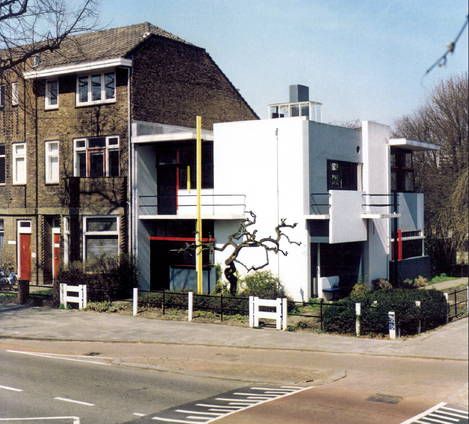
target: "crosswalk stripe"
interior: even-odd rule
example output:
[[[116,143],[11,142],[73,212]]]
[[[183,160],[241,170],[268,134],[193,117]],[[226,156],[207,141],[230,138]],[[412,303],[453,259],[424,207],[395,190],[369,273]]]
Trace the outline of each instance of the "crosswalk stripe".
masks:
[[[201,411],[196,411],[190,410],[176,409],[176,412],[184,413],[189,414],[205,415],[214,416],[218,416],[225,415],[222,413],[207,412]]]
[[[467,419],[468,418],[467,415],[463,415],[462,413],[457,413],[444,411],[440,410],[443,408],[439,408],[441,409],[437,412],[445,415],[452,416],[463,419]]]
[[[223,408],[238,409],[242,409],[242,407],[236,406],[218,405],[211,404],[207,404],[197,403],[196,406],[209,407],[209,408],[212,407],[219,408],[217,407]]]
[[[424,416],[426,417],[422,417],[421,420],[425,420],[425,422],[429,422],[429,424],[433,423],[444,424],[448,424],[448,421],[443,421],[438,419],[432,418],[428,417],[430,416]]]
[[[452,408],[450,407],[444,406],[440,409],[449,410],[455,412],[456,412],[460,413],[466,417],[468,416],[468,411],[464,411],[459,409]]]
[[[169,418],[157,417],[152,417],[152,420],[156,420],[158,421],[175,423],[188,424],[199,424],[199,422],[197,421],[192,421],[173,419]]]
[[[437,411],[430,414],[428,415],[431,417],[443,419],[451,421],[458,422],[461,420],[453,418],[452,417],[448,417],[444,415],[439,415],[441,414],[437,413],[439,411]]]

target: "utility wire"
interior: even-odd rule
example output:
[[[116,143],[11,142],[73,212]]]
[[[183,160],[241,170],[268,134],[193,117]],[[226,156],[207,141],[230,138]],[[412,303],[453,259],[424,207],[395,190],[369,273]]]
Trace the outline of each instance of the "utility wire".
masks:
[[[433,65],[428,68],[425,73],[424,76],[428,75],[436,66],[441,67],[445,66],[447,62],[447,58],[449,54],[453,54],[455,50],[457,42],[463,33],[469,21],[469,15],[467,15],[464,23],[457,35],[455,39],[449,44],[448,45],[446,50],[444,54],[433,63]]]

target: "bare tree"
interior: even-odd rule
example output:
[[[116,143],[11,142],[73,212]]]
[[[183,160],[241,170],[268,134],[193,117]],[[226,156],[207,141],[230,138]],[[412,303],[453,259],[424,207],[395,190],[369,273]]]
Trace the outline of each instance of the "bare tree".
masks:
[[[36,55],[43,52],[50,52],[58,49],[66,38],[73,34],[95,28],[97,19],[96,0],[0,0],[0,76],[7,70],[14,69],[19,65],[23,64]]]
[[[223,245],[219,247],[210,243],[202,243],[202,250],[230,251],[229,255],[224,262],[225,267],[224,274],[230,285],[230,293],[235,296],[238,286],[237,264],[241,265],[247,272],[260,270],[269,265],[269,253],[280,254],[287,256],[288,252],[280,247],[283,240],[290,244],[298,245],[302,244],[292,240],[283,230],[296,228],[297,224],[288,224],[285,219],[281,219],[281,222],[275,228],[275,235],[258,238],[258,230],[253,229],[257,221],[257,216],[253,211],[247,211],[248,215],[240,224],[237,230],[229,236],[227,241]],[[241,261],[240,256],[241,252],[249,248],[259,248],[264,250],[265,258],[261,264],[255,265],[248,265]],[[197,247],[195,244],[189,244],[183,249],[178,249],[179,252],[195,251]]]
[[[425,224],[428,250],[441,271],[447,271],[450,264],[454,263],[455,252],[462,249],[468,238],[468,163],[469,152],[468,127],[469,116],[468,107],[468,78],[466,73],[449,79],[437,86],[426,104],[414,114],[402,117],[396,124],[395,135],[432,142],[440,146],[440,152],[427,152],[415,158],[416,186],[425,192]]]

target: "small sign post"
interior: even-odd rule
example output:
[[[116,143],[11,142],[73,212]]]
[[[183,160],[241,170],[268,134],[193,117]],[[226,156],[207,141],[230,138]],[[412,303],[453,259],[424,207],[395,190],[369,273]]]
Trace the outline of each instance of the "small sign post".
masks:
[[[416,300],[415,303],[418,310],[419,315],[418,322],[418,326],[417,331],[419,335],[421,332],[421,319],[420,315],[421,309],[421,302],[420,300]]]
[[[361,314],[361,303],[359,302],[357,303],[355,303],[355,310],[356,320],[355,322],[356,336],[360,336],[361,330],[361,324],[360,320]]]
[[[137,316],[138,310],[138,288],[133,288],[133,303],[132,314],[134,317]]]
[[[389,335],[390,339],[396,339],[396,325],[395,312],[391,311],[389,312],[388,313],[388,323]]]

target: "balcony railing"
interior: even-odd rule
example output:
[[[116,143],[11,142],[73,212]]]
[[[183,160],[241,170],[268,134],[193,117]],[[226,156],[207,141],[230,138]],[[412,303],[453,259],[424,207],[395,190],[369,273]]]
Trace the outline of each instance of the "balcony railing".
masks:
[[[140,195],[138,207],[139,216],[174,215],[181,217],[196,217],[197,194],[178,194],[178,196],[150,195]],[[223,217],[224,216],[233,217],[237,216],[241,217],[244,216],[246,209],[246,196],[243,194],[218,194],[206,193],[201,195],[201,207],[203,216]]]

